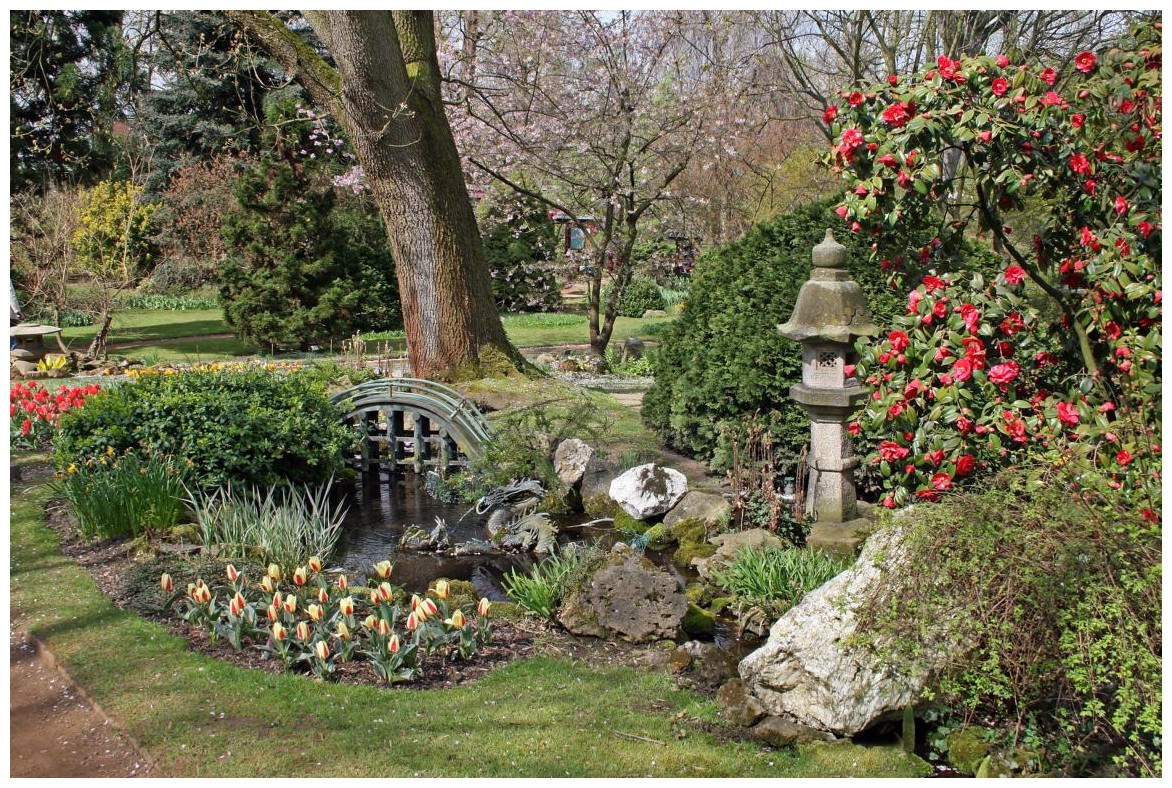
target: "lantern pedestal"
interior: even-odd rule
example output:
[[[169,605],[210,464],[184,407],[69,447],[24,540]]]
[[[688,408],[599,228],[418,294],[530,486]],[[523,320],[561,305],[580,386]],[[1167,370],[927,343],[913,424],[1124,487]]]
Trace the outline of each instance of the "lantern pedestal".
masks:
[[[806,514],[815,520],[807,544],[831,552],[854,552],[864,537],[859,532],[869,527],[872,522],[859,516],[853,474],[860,461],[853,453],[847,426],[848,419],[866,393],[846,368],[855,361],[852,347],[855,337],[879,335],[880,330],[872,321],[863,292],[845,269],[846,249],[836,242],[828,229],[825,239],[813,251],[814,270],[800,291],[790,320],[778,328],[783,337],[801,342],[803,355],[802,383],[790,387],[790,398],[804,407],[811,422],[810,448],[807,457]]]

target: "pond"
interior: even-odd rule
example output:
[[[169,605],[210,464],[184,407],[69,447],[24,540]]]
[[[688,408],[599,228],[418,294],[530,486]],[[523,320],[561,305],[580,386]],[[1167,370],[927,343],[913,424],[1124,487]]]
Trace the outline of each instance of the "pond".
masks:
[[[430,532],[438,516],[445,521],[452,544],[488,538],[485,526],[490,513],[480,515],[467,503],[445,503],[426,493],[421,475],[407,473],[388,481],[385,474],[378,484],[358,481],[346,488],[346,503],[349,507],[332,565],[353,576],[360,577],[372,571],[373,563],[389,559],[395,564],[394,581],[411,593],[422,592],[436,578],[470,581],[480,594],[494,600],[505,599],[501,586],[504,576],[511,571],[527,572],[545,556],[525,553],[520,554],[455,556],[450,553],[400,551],[397,544],[407,528],[417,524]],[[608,550],[624,535],[607,525],[586,525],[593,519],[584,513],[551,516],[559,532],[558,543],[583,542]],[[680,577],[686,583],[696,578],[694,569],[673,565],[670,551],[647,551],[646,557]]]

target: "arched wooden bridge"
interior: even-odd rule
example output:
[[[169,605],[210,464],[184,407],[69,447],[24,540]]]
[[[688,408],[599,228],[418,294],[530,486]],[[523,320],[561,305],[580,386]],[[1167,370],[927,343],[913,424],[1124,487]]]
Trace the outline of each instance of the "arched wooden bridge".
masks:
[[[411,378],[386,378],[361,384],[334,395],[330,400],[344,409],[341,421],[360,427],[365,436],[351,461],[365,472],[376,472],[383,468],[392,474],[408,470],[421,473],[430,468],[444,473],[482,455],[491,437],[491,430],[483,415],[472,402],[455,390],[433,381]]]

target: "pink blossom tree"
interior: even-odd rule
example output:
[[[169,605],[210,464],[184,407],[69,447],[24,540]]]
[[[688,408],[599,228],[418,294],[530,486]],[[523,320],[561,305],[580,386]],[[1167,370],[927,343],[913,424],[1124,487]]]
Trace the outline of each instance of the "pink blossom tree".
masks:
[[[576,220],[590,216],[598,229],[586,235],[591,273],[588,290],[591,349],[601,355],[609,343],[622,294],[634,271],[633,249],[649,218],[666,218],[677,180],[694,161],[735,155],[740,70],[732,67],[736,48],[718,36],[711,20],[680,12],[543,12],[466,13],[446,39],[449,49],[445,63],[453,127],[470,177],[502,184]],[[610,279],[609,297],[603,302],[603,283]]]

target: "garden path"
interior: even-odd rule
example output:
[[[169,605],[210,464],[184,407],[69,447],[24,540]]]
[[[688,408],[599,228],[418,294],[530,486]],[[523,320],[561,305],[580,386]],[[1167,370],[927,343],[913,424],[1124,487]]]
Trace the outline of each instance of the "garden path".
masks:
[[[78,690],[47,654],[13,623],[10,627],[10,778],[153,777],[151,767],[132,739],[117,727]]]

